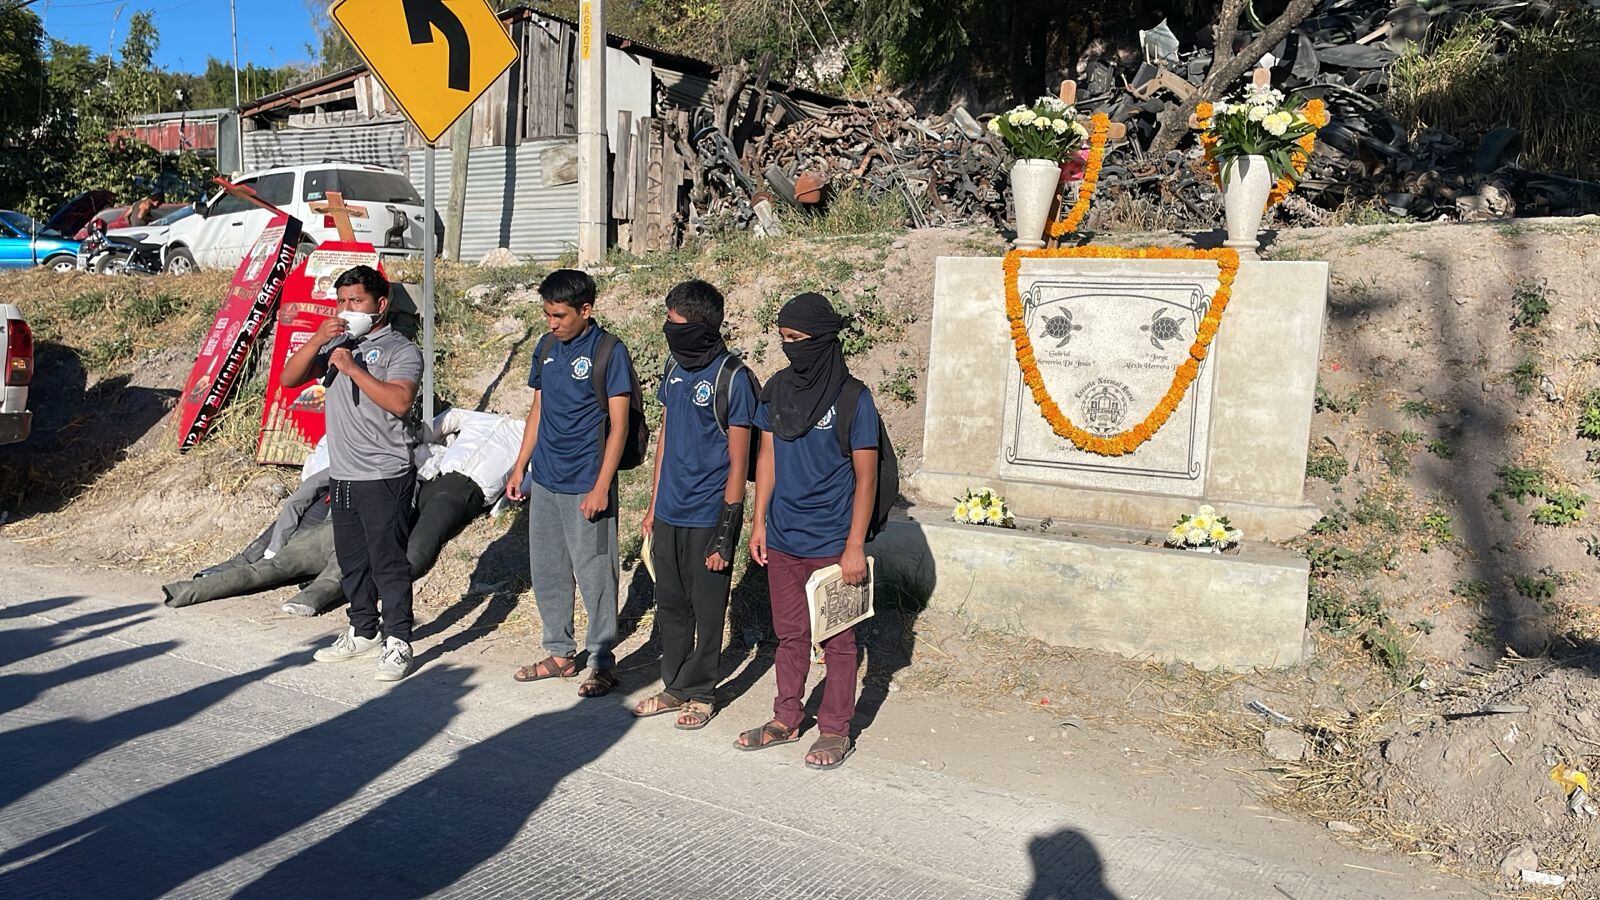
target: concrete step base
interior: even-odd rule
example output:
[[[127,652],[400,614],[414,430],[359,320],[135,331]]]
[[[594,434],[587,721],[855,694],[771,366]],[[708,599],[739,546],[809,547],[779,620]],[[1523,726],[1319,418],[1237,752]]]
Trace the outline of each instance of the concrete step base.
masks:
[[[929,597],[929,608],[967,616],[983,626],[1024,634],[1054,645],[1102,650],[1134,658],[1185,662],[1207,670],[1294,666],[1306,660],[1309,652],[1305,625],[1310,566],[1302,556],[1270,545],[1245,545],[1238,554],[1211,554],[1167,549],[1150,533],[1058,522],[1044,532],[957,524],[943,508],[914,507],[905,519],[894,518],[867,550],[878,562],[880,596],[898,590]]]

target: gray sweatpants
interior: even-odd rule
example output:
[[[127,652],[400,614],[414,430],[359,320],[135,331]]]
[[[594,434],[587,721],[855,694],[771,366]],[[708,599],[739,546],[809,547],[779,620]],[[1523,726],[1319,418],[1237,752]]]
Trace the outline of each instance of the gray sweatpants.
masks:
[[[580,591],[588,619],[586,641],[590,668],[609,669],[615,665],[613,651],[617,635],[619,580],[616,503],[614,490],[610,510],[596,521],[588,521],[579,510],[583,495],[557,494],[534,482],[528,490],[530,567],[537,608],[543,623],[542,643],[547,653],[564,659],[576,655],[574,635],[574,590]]]

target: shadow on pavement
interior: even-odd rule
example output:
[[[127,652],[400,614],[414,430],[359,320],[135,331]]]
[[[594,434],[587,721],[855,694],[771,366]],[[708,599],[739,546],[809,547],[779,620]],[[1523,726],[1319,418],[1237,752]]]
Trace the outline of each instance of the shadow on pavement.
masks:
[[[362,705],[193,774],[168,783],[1,853],[0,896],[47,896],[70,884],[80,896],[156,896],[304,827],[355,798],[446,729],[460,709],[468,670],[438,665],[429,669],[425,679],[407,680]],[[414,843],[433,844],[440,823],[470,812],[449,796],[431,797],[431,815],[406,822],[407,840],[363,856],[340,859],[332,870],[307,879],[296,895],[329,895],[337,892],[327,878],[350,875],[349,891],[372,896],[384,872],[407,872],[421,852]],[[200,745],[195,752],[228,749]],[[145,776],[140,771],[127,773],[130,779]]]
[[[203,685],[144,705],[95,720],[59,719],[0,733],[0,759],[6,760],[6,778],[0,781],[0,810],[61,778],[106,751],[190,720],[244,687],[263,680],[291,664],[303,660],[303,654],[282,657],[269,665]]]
[[[634,718],[610,702],[580,701],[570,707],[529,718],[481,742],[465,746],[450,764],[415,782],[315,844],[284,860],[237,894],[240,898],[279,898],[289,896],[421,896],[444,890],[506,849],[561,781],[603,754],[631,728]],[[516,869],[487,879],[509,894],[537,893],[525,858]],[[567,823],[576,830],[604,829],[603,821],[597,819]],[[539,867],[548,873],[562,868],[561,861],[545,857]]]
[[[1118,896],[1105,884],[1103,862],[1091,839],[1075,829],[1065,828],[1050,835],[1031,839],[1028,848],[1034,875],[1032,883],[1023,900],[1118,900]]]

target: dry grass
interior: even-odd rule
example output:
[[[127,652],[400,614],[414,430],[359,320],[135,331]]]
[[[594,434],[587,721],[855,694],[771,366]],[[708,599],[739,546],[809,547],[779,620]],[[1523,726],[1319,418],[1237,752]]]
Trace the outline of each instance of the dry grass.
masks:
[[[1430,127],[1469,140],[1500,126],[1516,127],[1523,143],[1523,166],[1592,180],[1600,173],[1600,22],[1592,12],[1575,12],[1548,26],[1526,26],[1509,37],[1491,20],[1478,20],[1459,27],[1432,49],[1413,49],[1394,63],[1389,101],[1414,136]]]

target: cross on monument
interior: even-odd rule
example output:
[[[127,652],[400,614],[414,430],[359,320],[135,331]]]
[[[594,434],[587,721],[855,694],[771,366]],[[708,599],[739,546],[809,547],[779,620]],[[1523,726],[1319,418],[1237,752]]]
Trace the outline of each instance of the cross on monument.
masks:
[[[355,242],[356,238],[349,218],[368,218],[366,207],[346,204],[341,192],[330,191],[325,194],[326,202],[308,205],[311,211],[329,216],[333,219],[340,242]]]

